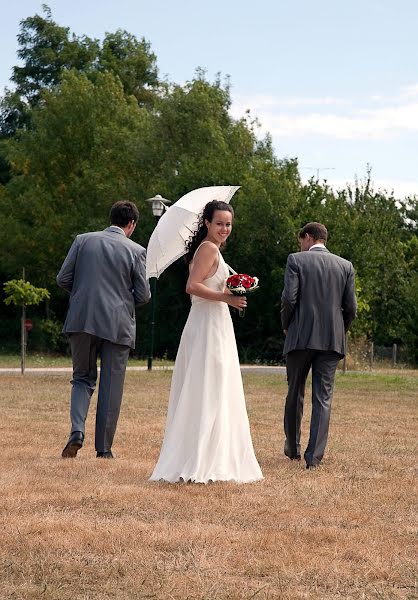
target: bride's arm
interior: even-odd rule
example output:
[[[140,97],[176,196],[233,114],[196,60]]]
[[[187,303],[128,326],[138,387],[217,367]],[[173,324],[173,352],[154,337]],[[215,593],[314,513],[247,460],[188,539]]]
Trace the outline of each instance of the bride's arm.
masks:
[[[209,277],[209,275],[219,260],[218,255],[218,250],[215,244],[209,243],[204,243],[195,256],[186,286],[186,293],[209,300],[226,302],[228,304],[236,308],[245,308],[247,304],[245,296],[234,296],[229,291],[223,292],[212,290],[202,282]]]

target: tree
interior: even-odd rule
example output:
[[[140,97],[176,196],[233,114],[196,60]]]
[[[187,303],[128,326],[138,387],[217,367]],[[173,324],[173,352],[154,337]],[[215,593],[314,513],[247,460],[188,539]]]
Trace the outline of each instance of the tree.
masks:
[[[85,74],[94,84],[103,73],[111,73],[121,81],[126,96],[134,96],[140,105],[152,105],[160,85],[155,55],[151,51],[150,45],[144,38],[138,40],[127,32],[119,30],[115,33],[107,33],[102,43],[97,39],[71,34],[68,27],[62,27],[53,20],[50,8],[43,4],[43,15],[36,14],[21,21],[18,39],[19,46],[18,55],[23,64],[14,67],[11,79],[15,87],[12,91],[6,89],[3,97],[0,101],[0,184],[6,184],[11,178],[10,169],[2,140],[12,137],[20,130],[32,128],[33,110],[44,102],[45,92],[52,92],[60,83],[64,75],[70,71]]]
[[[329,227],[330,237],[328,247],[333,251],[352,261],[356,271],[356,276],[361,283],[360,299],[368,306],[367,310],[360,311],[352,329],[353,335],[365,335],[380,345],[396,343],[402,343],[411,347],[411,334],[416,328],[411,321],[417,321],[411,298],[413,273],[409,264],[408,251],[411,242],[416,236],[413,218],[414,202],[412,198],[404,202],[381,190],[374,191],[370,170],[364,181],[335,193],[322,186],[316,186],[313,192],[317,198],[323,197],[316,205],[317,220],[322,220]]]
[[[1,224],[4,243],[0,251],[0,261],[5,272],[14,273],[20,264],[30,265],[31,277],[50,285],[75,235],[81,232],[105,227],[110,206],[119,198],[144,198],[144,184],[141,171],[141,158],[146,149],[148,113],[139,107],[134,98],[126,98],[120,82],[110,73],[99,74],[94,84],[85,75],[69,72],[64,76],[61,85],[52,91],[44,94],[42,107],[37,108],[33,117],[33,128],[23,131],[7,142],[6,152],[14,175],[1,194],[5,218]]]
[[[155,90],[159,87],[158,73],[155,56],[151,51],[150,44],[144,38],[138,40],[126,31],[119,30],[114,33],[108,33],[102,43],[97,39],[71,34],[68,27],[62,27],[53,20],[50,8],[43,4],[43,16],[36,14],[21,21],[18,37],[19,48],[17,54],[23,64],[14,67],[11,81],[16,85],[13,92],[7,91],[0,107],[0,127],[3,136],[12,135],[17,130],[30,124],[31,110],[42,101],[42,95],[45,90],[51,90],[59,84],[66,71],[75,71],[85,74],[94,80],[98,73],[109,72],[120,78],[126,95],[134,95],[140,104],[152,102]]]
[[[133,95],[140,105],[152,105],[155,100],[155,92],[160,86],[155,55],[152,53],[150,43],[143,38],[139,40],[134,36],[123,30],[118,30],[114,33],[107,33],[98,54],[97,68],[99,72],[109,72],[120,78],[126,95]]]
[[[18,37],[19,48],[17,52],[19,59],[23,62],[23,66],[14,66],[12,80],[16,85],[16,92],[28,102],[33,107],[39,102],[42,90],[52,88],[59,83],[64,70],[71,70],[84,71],[90,69],[98,54],[98,42],[85,36],[79,38],[74,35],[70,36],[69,28],[60,26],[52,20],[51,10],[44,3],[43,8],[45,17],[37,15],[22,20]]]
[[[260,277],[260,292],[250,299],[246,318],[236,321],[237,342],[243,360],[278,361],[281,357],[280,299],[287,254],[297,250],[297,231],[308,221],[323,221],[329,229],[329,249],[353,262],[358,279],[361,310],[352,335],[365,335],[379,343],[403,342],[414,356],[418,331],[418,316],[412,306],[418,305],[415,242],[417,238],[417,197],[402,201],[383,191],[374,191],[369,170],[365,181],[338,191],[313,179],[303,186],[300,180],[297,159],[277,160],[269,136],[258,140],[257,121],[248,113],[238,121],[230,116],[231,99],[228,79],[222,82],[219,75],[210,83],[201,69],[184,85],[158,81],[157,62],[149,43],[120,30],[105,35],[104,42],[76,36],[53,21],[50,10],[44,5],[44,13],[21,21],[19,54],[22,64],[13,71],[14,91],[6,91],[0,110],[0,203],[3,217],[0,223],[0,278],[7,279],[23,264],[43,286],[53,284],[56,273],[76,233],[105,227],[110,206],[119,198],[131,199],[139,205],[142,220],[134,235],[144,246],[155,224],[144,199],[159,193],[173,201],[195,187],[225,184],[242,186],[232,201],[237,213],[233,231],[224,255],[236,270]],[[160,327],[156,340],[156,354],[173,356],[188,309],[188,299],[184,291],[188,268],[180,260],[159,280],[159,314],[164,316],[164,327]],[[65,300],[58,291],[52,302],[58,321],[65,311]],[[145,353],[144,329],[139,318],[139,353]]]
[[[213,83],[207,81],[203,71],[198,71],[195,78],[184,86],[170,86],[157,103],[153,119],[149,161],[153,171],[151,195],[158,192],[174,201],[191,189],[210,185],[237,184],[243,186],[235,196],[232,203],[236,210],[235,226],[225,254],[234,268],[261,277],[261,292],[251,299],[246,319],[242,319],[237,326],[237,337],[242,357],[254,358],[261,345],[265,356],[276,360],[280,357],[281,335],[271,333],[276,327],[278,310],[276,294],[280,293],[283,271],[279,270],[284,256],[294,239],[293,226],[289,228],[288,209],[294,202],[299,183],[297,161],[278,161],[274,156],[270,139],[257,141],[252,118],[235,120],[229,115],[230,99],[228,82],[223,85],[218,77]],[[187,315],[188,300],[184,293],[184,286],[187,275],[185,266],[181,262],[170,270],[159,281],[159,314],[164,314],[165,327],[156,341],[156,349],[162,353],[167,350],[172,353],[180,336],[183,320],[177,318],[175,314]]]
[[[255,137],[244,121],[234,121],[228,113],[230,102],[228,85],[223,85],[218,77],[213,84],[207,81],[203,72],[198,71],[195,78],[184,86],[167,86],[155,106],[151,119],[148,153],[141,167],[149,174],[148,196],[159,193],[173,201],[192,189],[212,185],[241,183],[245,172],[249,169],[254,149]],[[171,357],[175,351],[187,313],[189,300],[184,292],[187,271],[185,263],[180,261],[159,280],[158,316],[164,314],[164,328],[160,329],[155,341],[156,352],[161,354],[168,353]],[[179,319],[179,313],[184,317]]]
[[[21,326],[21,373],[24,374],[25,370],[26,344],[26,306],[39,304],[42,300],[50,298],[50,294],[47,289],[35,287],[23,278],[23,279],[7,281],[4,285],[4,289],[6,296],[4,301],[6,305],[12,304],[22,307]]]
[[[237,199],[235,224],[226,252],[227,259],[235,269],[260,278],[260,292],[249,298],[246,318],[235,322],[239,351],[244,360],[250,361],[258,359],[267,362],[276,362],[281,360],[284,340],[280,324],[280,304],[287,254],[295,250],[297,228],[292,220],[293,208],[298,198],[300,182],[296,159],[279,161],[274,157],[270,138],[256,144],[251,166],[242,182],[242,188]]]
[[[416,232],[404,245],[405,258],[407,267],[407,284],[405,292],[405,302],[407,309],[404,321],[404,331],[403,338],[407,346],[409,359],[416,364],[418,364],[418,236]]]
[[[8,182],[11,176],[2,140],[13,137],[18,130],[31,128],[32,124],[33,111],[42,101],[44,92],[53,90],[60,82],[65,73],[72,70],[86,75],[94,82],[99,74],[106,72],[112,73],[121,80],[126,96],[134,95],[140,105],[152,105],[159,86],[158,72],[155,55],[151,51],[150,44],[144,39],[138,40],[127,32],[119,30],[115,33],[107,33],[102,45],[98,40],[71,34],[69,28],[60,26],[53,20],[50,8],[43,3],[43,16],[36,14],[21,21],[18,37],[19,48],[18,55],[23,64],[14,67],[11,80],[14,85],[14,90],[6,90],[0,101],[0,185]]]

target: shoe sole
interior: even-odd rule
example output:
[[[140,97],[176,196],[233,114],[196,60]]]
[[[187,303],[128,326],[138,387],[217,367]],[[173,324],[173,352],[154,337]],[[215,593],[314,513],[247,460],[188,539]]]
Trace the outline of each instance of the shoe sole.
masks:
[[[82,443],[78,442],[74,442],[70,444],[69,444],[63,449],[62,453],[62,457],[65,458],[75,458],[79,449],[81,449],[82,445]]]

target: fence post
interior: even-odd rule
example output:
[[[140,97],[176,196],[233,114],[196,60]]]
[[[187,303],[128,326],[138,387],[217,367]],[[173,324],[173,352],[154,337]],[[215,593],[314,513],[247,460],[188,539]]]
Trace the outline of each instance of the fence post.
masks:
[[[374,358],[374,343],[372,340],[370,343],[370,366],[371,370],[373,368]]]
[[[397,345],[395,342],[392,347],[392,362],[394,367],[396,366],[397,362]]]
[[[27,335],[25,327],[26,313],[26,309],[24,301],[22,303],[21,330],[21,374],[24,375],[25,371],[26,355]],[[22,273],[22,280],[25,281],[25,269],[23,266]]]

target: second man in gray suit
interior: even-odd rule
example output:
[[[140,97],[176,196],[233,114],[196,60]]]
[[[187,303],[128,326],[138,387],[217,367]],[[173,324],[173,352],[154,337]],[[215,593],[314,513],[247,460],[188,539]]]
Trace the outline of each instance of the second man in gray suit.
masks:
[[[113,458],[112,445],[120,410],[126,367],[130,349],[135,347],[136,327],[134,306],[146,303],[150,300],[150,288],[145,276],[146,249],[129,239],[135,229],[139,215],[137,207],[131,202],[120,201],[112,206],[110,214],[111,226],[105,230],[77,235],[57,276],[57,284],[70,293],[70,304],[63,332],[69,336],[72,354],[73,370],[71,401],[71,435],[61,455],[66,458],[75,457],[84,443],[85,423],[91,398],[96,385],[98,355],[101,360],[101,368],[96,417],[95,446],[98,458]]]
[[[312,411],[309,440],[304,456],[307,468],[315,468],[322,459],[327,441],[335,374],[338,363],[346,352],[346,332],[355,317],[357,308],[355,292],[354,270],[350,262],[329,252],[325,246],[328,236],[326,227],[320,223],[313,222],[305,225],[299,233],[300,252],[289,255],[286,267],[281,314],[282,326],[286,336],[284,348],[286,359],[288,386],[284,417],[285,443],[284,453],[292,460],[301,460],[300,437],[306,379],[312,367]]]

